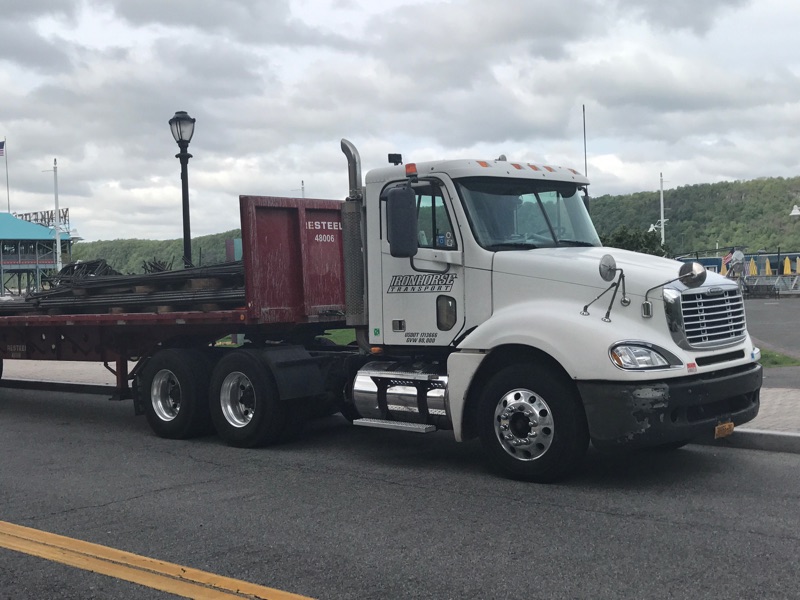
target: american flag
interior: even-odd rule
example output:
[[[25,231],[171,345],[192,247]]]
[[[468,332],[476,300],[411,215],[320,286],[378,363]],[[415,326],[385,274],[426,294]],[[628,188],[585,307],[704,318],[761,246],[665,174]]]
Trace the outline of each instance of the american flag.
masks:
[[[0,156],[4,156],[5,150],[5,140],[1,141],[0,142]]]
[[[724,265],[728,265],[732,259],[733,253],[733,251],[731,250],[724,256],[722,261]]]

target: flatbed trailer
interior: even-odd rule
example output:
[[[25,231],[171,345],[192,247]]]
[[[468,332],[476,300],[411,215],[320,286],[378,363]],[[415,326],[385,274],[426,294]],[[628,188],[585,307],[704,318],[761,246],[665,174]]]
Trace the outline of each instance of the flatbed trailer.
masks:
[[[340,223],[340,201],[322,200],[241,196],[243,290],[241,306],[224,310],[216,309],[207,303],[192,310],[174,310],[154,298],[160,274],[138,277],[137,288],[150,281],[135,312],[114,305],[113,296],[130,293],[128,288],[119,288],[120,277],[110,276],[93,279],[90,288],[75,283],[78,302],[102,296],[107,301],[94,313],[91,308],[71,313],[38,307],[30,302],[5,303],[0,314],[0,357],[4,361],[13,359],[104,362],[116,376],[116,395],[122,399],[132,398],[131,382],[149,357],[164,348],[202,348],[232,334],[241,334],[251,340],[310,342],[328,329],[344,327],[344,294],[339,274],[341,267],[341,245],[328,243],[322,248],[309,248],[301,238],[313,235],[306,222]],[[202,269],[190,270],[198,272],[195,277],[186,277],[185,291],[177,290],[170,294],[191,293],[198,285],[215,287]]]

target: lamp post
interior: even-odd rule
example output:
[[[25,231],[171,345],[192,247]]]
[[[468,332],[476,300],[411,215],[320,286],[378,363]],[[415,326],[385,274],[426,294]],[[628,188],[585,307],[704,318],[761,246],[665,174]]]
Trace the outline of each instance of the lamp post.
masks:
[[[191,252],[191,245],[188,178],[187,172],[188,160],[193,156],[188,153],[188,147],[194,132],[195,119],[190,117],[186,111],[178,111],[169,122],[172,134],[179,147],[179,153],[175,156],[180,159],[181,169],[184,249],[184,268],[192,267]]]

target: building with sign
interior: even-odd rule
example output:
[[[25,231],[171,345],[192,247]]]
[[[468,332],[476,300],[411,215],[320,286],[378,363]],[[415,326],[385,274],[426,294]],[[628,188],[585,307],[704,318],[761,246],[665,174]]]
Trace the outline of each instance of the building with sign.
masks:
[[[0,295],[18,294],[41,288],[43,281],[56,270],[58,262],[55,250],[55,228],[7,213],[0,213],[0,280],[2,284]],[[66,219],[60,229],[61,256],[69,262],[71,258],[72,243],[78,239],[68,228],[69,223]],[[59,212],[64,216],[64,211]]]

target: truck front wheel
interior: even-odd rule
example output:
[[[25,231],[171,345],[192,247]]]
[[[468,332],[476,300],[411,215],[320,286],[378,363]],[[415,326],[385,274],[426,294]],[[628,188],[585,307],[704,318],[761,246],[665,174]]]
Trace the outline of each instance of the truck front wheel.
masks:
[[[255,447],[282,441],[287,435],[287,407],[280,402],[277,387],[266,364],[261,359],[256,351],[234,351],[222,358],[215,368],[211,378],[210,395],[211,417],[218,434],[229,445],[239,447]]]
[[[211,429],[207,398],[209,375],[209,361],[201,352],[194,350],[166,349],[160,351],[149,359],[142,372],[141,379],[141,388],[145,394],[144,403],[146,418],[153,431],[160,437],[175,439],[182,439],[209,433]]]
[[[565,377],[539,364],[517,364],[502,369],[491,377],[484,388],[478,408],[478,432],[491,466],[500,473],[511,478],[544,483],[554,481],[567,475],[580,463],[588,447],[589,437],[585,416],[576,390]]]

